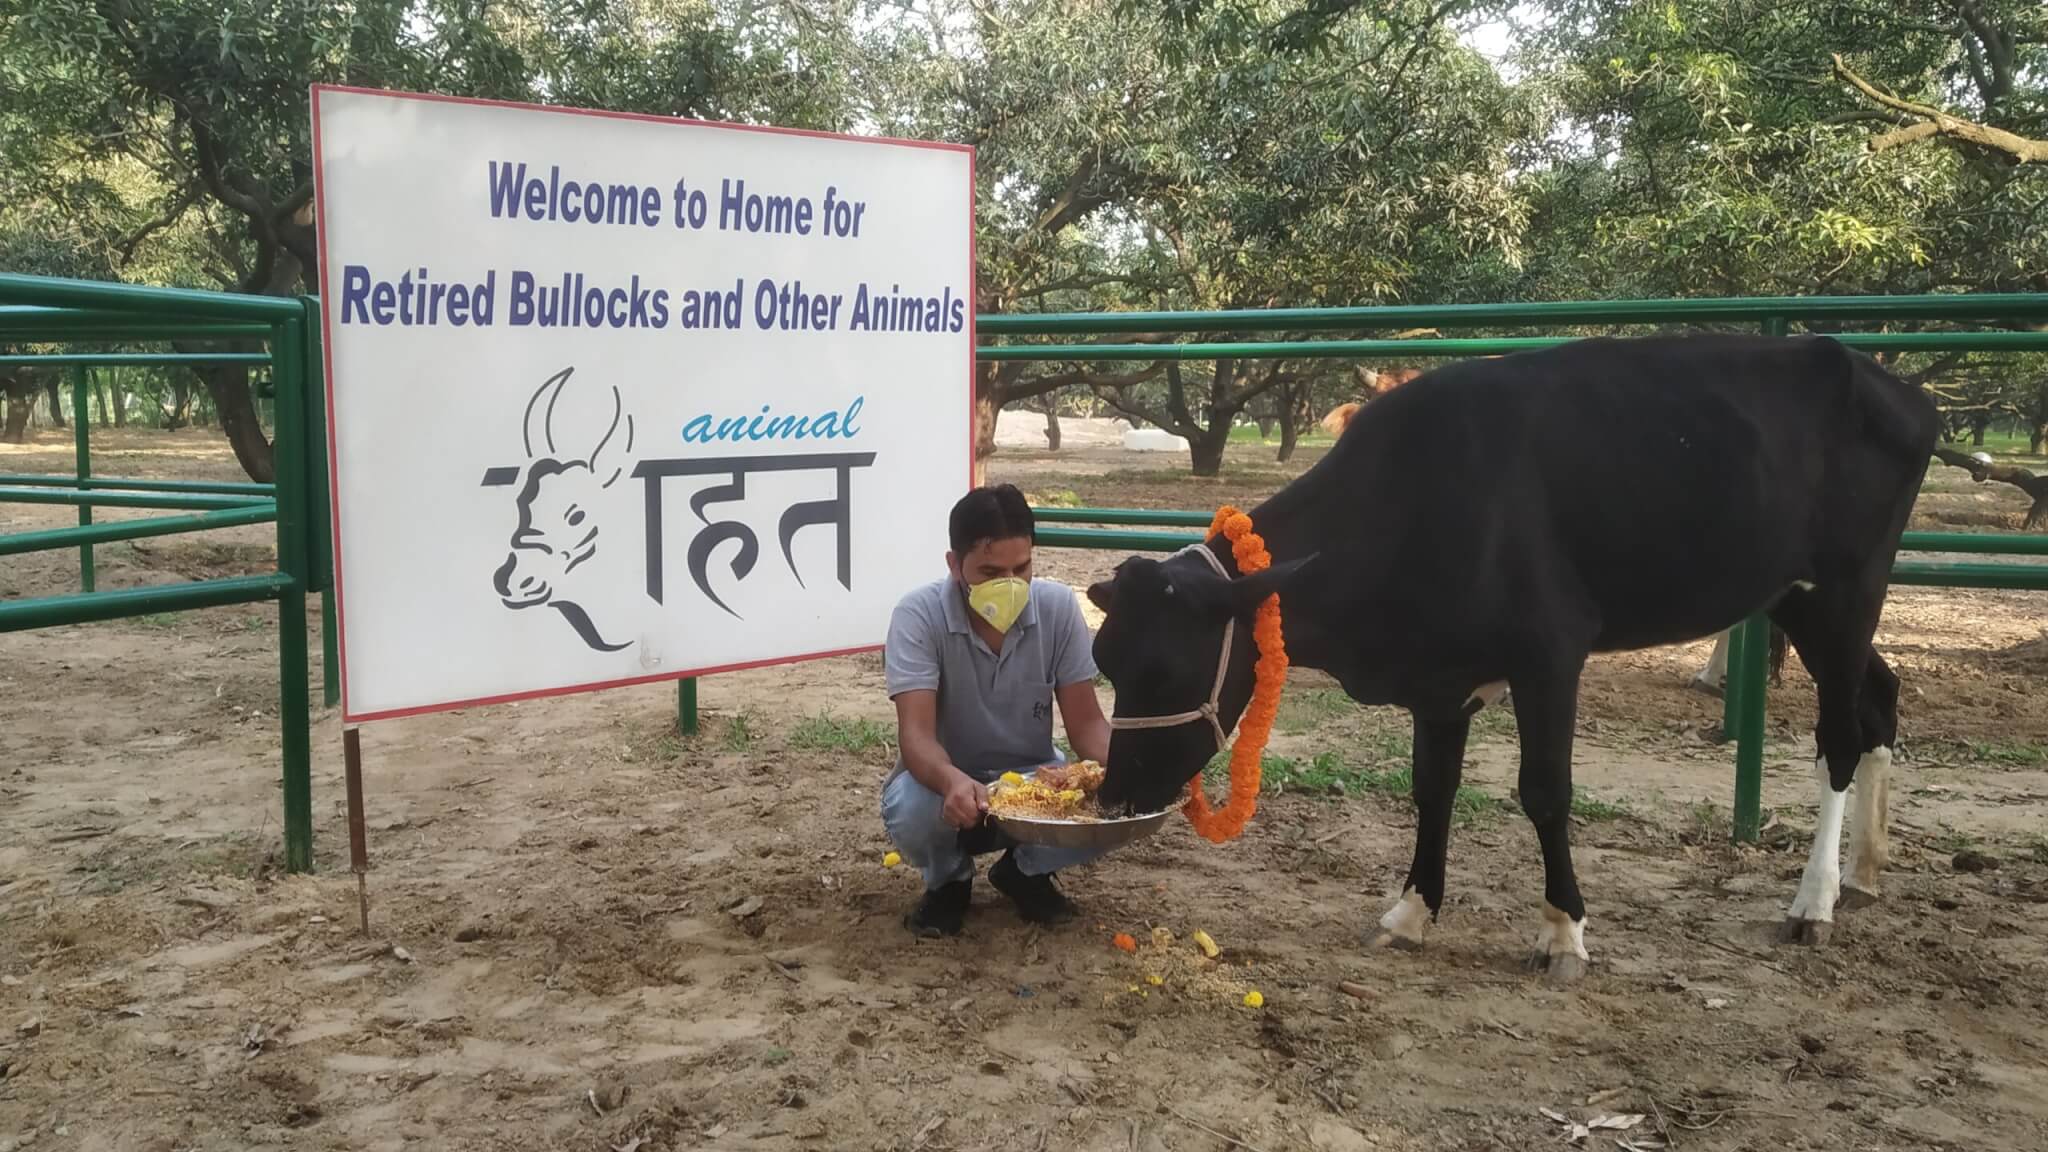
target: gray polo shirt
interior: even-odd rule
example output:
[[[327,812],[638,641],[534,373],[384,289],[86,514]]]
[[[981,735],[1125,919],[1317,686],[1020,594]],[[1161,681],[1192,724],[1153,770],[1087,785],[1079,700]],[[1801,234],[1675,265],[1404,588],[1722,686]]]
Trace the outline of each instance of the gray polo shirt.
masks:
[[[959,586],[948,577],[913,589],[895,607],[885,645],[886,686],[891,699],[906,691],[937,690],[937,737],[957,768],[985,784],[1006,771],[1031,769],[1061,759],[1052,742],[1055,689],[1095,678],[1090,635],[1073,590],[1056,581],[1033,579],[1026,607],[995,653],[970,626],[970,614]],[[900,754],[894,771],[904,771]]]

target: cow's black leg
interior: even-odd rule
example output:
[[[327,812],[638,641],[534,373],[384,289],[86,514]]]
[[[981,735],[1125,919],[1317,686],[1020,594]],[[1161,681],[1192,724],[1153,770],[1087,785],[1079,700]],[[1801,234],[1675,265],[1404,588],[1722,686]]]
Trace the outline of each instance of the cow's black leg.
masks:
[[[1866,751],[1859,761],[1855,773],[1849,821],[1850,833],[1849,862],[1841,893],[1840,907],[1852,910],[1875,902],[1879,896],[1879,875],[1888,861],[1888,799],[1893,756],[1897,735],[1897,704],[1899,680],[1875,649],[1869,654],[1858,714]]]
[[[1422,945],[1426,927],[1437,918],[1443,903],[1447,847],[1455,796],[1459,786],[1469,730],[1469,715],[1460,715],[1451,719],[1427,719],[1418,714],[1414,720],[1413,761],[1413,796],[1417,811],[1417,827],[1413,860],[1400,898],[1382,917],[1377,928],[1368,935],[1367,946],[1415,949]]]
[[[1782,937],[1789,942],[1820,946],[1831,937],[1834,910],[1841,892],[1840,848],[1847,793],[1862,763],[1874,785],[1858,807],[1869,805],[1866,818],[1880,812],[1890,764],[1891,719],[1895,715],[1896,683],[1886,668],[1866,718],[1864,704],[1875,652],[1871,644],[1883,595],[1882,576],[1863,585],[1821,583],[1812,590],[1794,590],[1771,610],[1815,682],[1818,700],[1815,772],[1819,795],[1816,828],[1806,868],[1786,916]]]
[[[1569,843],[1570,812],[1572,795],[1571,767],[1579,678],[1583,663],[1582,656],[1568,664],[1555,664],[1545,673],[1510,679],[1520,738],[1519,796],[1521,805],[1537,833],[1545,871],[1545,906],[1531,965],[1546,971],[1555,980],[1571,982],[1584,974],[1587,958],[1583,942],[1585,910],[1573,869]]]

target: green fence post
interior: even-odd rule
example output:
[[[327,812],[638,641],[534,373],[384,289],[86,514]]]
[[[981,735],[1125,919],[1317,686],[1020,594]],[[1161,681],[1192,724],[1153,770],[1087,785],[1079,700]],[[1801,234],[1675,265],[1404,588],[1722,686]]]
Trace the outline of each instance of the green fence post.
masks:
[[[699,721],[697,705],[697,682],[695,678],[685,678],[678,681],[677,690],[678,724],[681,734],[685,736],[695,736],[699,730]]]
[[[332,708],[338,705],[340,693],[337,622],[333,597],[333,591],[331,587],[321,593],[323,679],[323,707]]]
[[[1732,827],[1735,842],[1754,843],[1760,835],[1763,746],[1768,686],[1769,618],[1760,612],[1744,622],[1738,629],[1737,642],[1731,643],[1726,716],[1732,717],[1737,750]],[[1783,316],[1768,316],[1761,322],[1764,335],[1783,338],[1789,327]]]
[[[1760,835],[1763,745],[1768,684],[1769,618],[1759,613],[1740,625],[1741,647],[1731,650],[1742,655],[1739,669],[1731,663],[1730,684],[1741,681],[1740,708],[1736,730],[1737,752],[1733,820],[1734,840],[1743,843],[1754,843]]]
[[[1728,743],[1736,740],[1739,727],[1740,702],[1744,685],[1740,672],[1745,666],[1743,659],[1746,630],[1742,623],[1729,630],[1725,665],[1723,673],[1723,721],[1721,731],[1721,742]]]
[[[306,441],[303,347],[304,319],[292,317],[277,324],[272,333],[278,382],[278,429],[274,442],[279,566],[291,581],[279,596],[279,669],[286,870],[297,874],[313,870],[313,828],[310,771],[310,715],[306,597],[309,578],[307,488],[303,465]]]
[[[72,398],[76,471],[81,491],[87,490],[91,472],[87,402],[88,369],[82,365],[72,369]],[[79,558],[81,592],[90,593],[96,590],[94,547],[89,543],[80,545]],[[91,504],[82,503],[78,510],[77,518],[79,526],[89,526],[93,520]]]

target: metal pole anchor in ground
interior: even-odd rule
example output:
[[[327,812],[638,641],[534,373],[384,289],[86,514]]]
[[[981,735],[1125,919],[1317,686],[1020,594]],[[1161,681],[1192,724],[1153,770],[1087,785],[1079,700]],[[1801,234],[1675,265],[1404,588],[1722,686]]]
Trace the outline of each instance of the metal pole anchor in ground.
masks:
[[[358,880],[360,931],[365,936],[369,935],[369,916],[367,896],[367,859],[359,729],[351,726],[344,731],[345,784],[351,867]]]

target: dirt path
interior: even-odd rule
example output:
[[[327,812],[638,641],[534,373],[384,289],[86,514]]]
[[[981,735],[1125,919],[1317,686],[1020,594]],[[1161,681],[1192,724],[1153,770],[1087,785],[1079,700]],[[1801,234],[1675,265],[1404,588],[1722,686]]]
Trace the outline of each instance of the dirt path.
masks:
[[[1239,843],[1205,845],[1182,823],[1065,881],[1087,918],[1051,933],[1024,927],[984,887],[963,940],[913,944],[898,925],[918,880],[887,868],[876,804],[892,729],[874,656],[748,672],[705,682],[706,731],[689,743],[673,735],[673,693],[656,687],[380,724],[366,730],[373,933],[360,937],[340,811],[339,728],[330,716],[315,731],[318,875],[277,873],[275,613],[233,609],[0,637],[0,1149],[685,1149],[1517,1149],[1552,1146],[1569,1132],[1549,1116],[1644,1115],[1631,1129],[1592,1133],[1585,1147],[2022,1150],[2048,1147],[2048,702],[2048,637],[2037,597],[1900,590],[1879,641],[1908,684],[1893,861],[1882,906],[1843,915],[1828,949],[1782,949],[1770,936],[1799,873],[1814,809],[1806,764],[1811,690],[1794,663],[1774,697],[1765,845],[1728,846],[1729,753],[1710,741],[1720,705],[1685,687],[1707,645],[1603,659],[1589,672],[1581,728],[1578,854],[1595,965],[1582,986],[1557,991],[1522,973],[1542,886],[1533,836],[1512,806],[1512,718],[1483,718],[1452,850],[1450,903],[1424,954],[1367,954],[1358,945],[1406,870],[1411,818],[1396,788],[1407,735],[1398,715],[1354,707],[1313,674],[1294,679],[1272,749],[1279,786]],[[1232,482],[1191,483],[1160,462],[1090,447],[1056,457],[1008,451],[997,466],[1032,491],[1069,490],[1091,504],[1244,502],[1281,473],[1245,452]],[[263,528],[102,550],[107,587],[248,570],[266,563]],[[232,459],[203,437],[132,434],[98,451],[106,473],[232,477]],[[0,561],[0,597],[65,591],[74,557],[44,553]],[[1936,476],[1926,509],[1997,512],[1999,496]],[[4,471],[58,471],[67,459],[56,439],[0,454]],[[1113,557],[1047,553],[1048,572],[1077,584]],[[0,506],[0,531],[64,522],[65,510]],[[1209,963],[1187,941],[1199,927],[1224,947]],[[1115,930],[1147,941],[1133,957],[1108,947]],[[1958,872],[1964,851],[1997,867]]]

